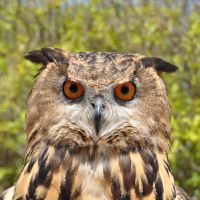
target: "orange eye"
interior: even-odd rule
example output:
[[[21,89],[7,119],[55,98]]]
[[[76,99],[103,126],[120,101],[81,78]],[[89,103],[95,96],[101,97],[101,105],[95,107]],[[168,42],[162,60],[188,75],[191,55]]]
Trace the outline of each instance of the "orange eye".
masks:
[[[127,101],[131,100],[134,96],[136,91],[136,88],[134,84],[130,81],[131,82],[126,82],[118,85],[115,87],[114,92],[115,96],[120,100]]]
[[[64,94],[65,94],[67,98],[72,99],[76,99],[82,96],[84,92],[85,91],[83,86],[80,83],[69,80],[65,81],[63,88]]]

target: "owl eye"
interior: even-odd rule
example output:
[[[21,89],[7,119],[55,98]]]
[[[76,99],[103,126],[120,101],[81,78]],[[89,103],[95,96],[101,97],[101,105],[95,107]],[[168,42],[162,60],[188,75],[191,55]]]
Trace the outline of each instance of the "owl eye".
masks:
[[[120,100],[124,101],[128,101],[132,99],[134,96],[136,92],[136,88],[134,84],[130,81],[128,82],[127,82],[120,84],[115,87],[114,92],[115,96]]]
[[[67,98],[71,99],[75,99],[79,98],[83,95],[85,90],[84,89],[83,85],[78,82],[70,81],[72,80],[68,80],[64,82],[63,88],[64,94],[65,94]]]

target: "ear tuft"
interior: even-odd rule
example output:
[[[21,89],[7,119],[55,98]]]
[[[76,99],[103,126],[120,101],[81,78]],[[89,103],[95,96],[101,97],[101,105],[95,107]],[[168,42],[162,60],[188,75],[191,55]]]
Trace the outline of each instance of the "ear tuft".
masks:
[[[44,65],[48,64],[50,62],[62,62],[64,64],[68,64],[68,60],[65,52],[61,49],[48,47],[49,48],[43,48],[40,50],[38,50],[30,51],[28,55],[25,56],[25,58],[35,63],[40,63]]]
[[[178,67],[160,58],[154,57],[145,57],[140,60],[142,62],[143,66],[147,68],[148,67],[153,67],[156,71],[161,72],[166,72],[171,73],[176,71],[177,69],[178,71]]]
[[[24,56],[24,58],[31,61],[35,63],[40,63],[46,65],[49,61],[47,57],[43,54],[41,50],[32,50],[34,51],[30,51],[28,55]]]

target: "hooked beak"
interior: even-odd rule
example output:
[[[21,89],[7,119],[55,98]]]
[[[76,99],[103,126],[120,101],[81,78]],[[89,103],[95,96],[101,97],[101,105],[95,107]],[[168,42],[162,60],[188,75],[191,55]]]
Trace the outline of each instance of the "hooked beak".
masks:
[[[98,135],[100,128],[101,120],[102,116],[102,112],[100,106],[101,105],[98,105],[95,110],[94,117],[95,127],[97,135]]]
[[[101,99],[96,99],[95,103],[92,103],[92,104],[94,111],[94,122],[96,133],[98,136],[101,126],[102,118],[104,106]]]

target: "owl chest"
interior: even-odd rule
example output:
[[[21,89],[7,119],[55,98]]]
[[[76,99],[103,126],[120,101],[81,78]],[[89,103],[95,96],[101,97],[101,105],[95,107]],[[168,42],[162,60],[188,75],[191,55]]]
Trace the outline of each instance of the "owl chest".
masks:
[[[110,185],[109,181],[105,179],[103,172],[103,165],[101,164],[96,165],[98,166],[94,166],[94,162],[93,164],[86,163],[84,164],[80,164],[77,170],[74,175],[73,186],[73,192],[79,194],[76,199],[80,199],[87,200],[85,199],[91,200],[95,199],[100,200],[105,200],[112,199],[112,193],[111,195]]]
[[[169,166],[166,161],[164,157],[157,155],[153,154],[149,153],[133,153],[125,154],[114,157],[109,157],[91,162],[80,163],[78,167],[74,172],[73,185],[72,192],[78,194],[77,199],[83,200],[87,199],[108,200],[171,200],[175,198],[175,194],[174,181]]]
[[[151,152],[143,152],[137,153],[133,152],[133,153],[118,155],[119,156],[104,157],[92,160],[82,159],[78,156],[66,156],[62,159],[49,155],[48,157],[29,162],[25,167],[16,185],[16,187],[14,199],[44,199],[48,200],[55,199],[67,199],[88,200],[92,199],[103,200],[140,200],[138,199],[157,200],[164,199],[169,200],[173,199],[173,178],[165,166],[161,165],[164,158],[159,157]]]

